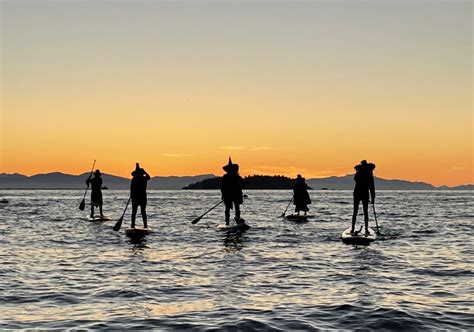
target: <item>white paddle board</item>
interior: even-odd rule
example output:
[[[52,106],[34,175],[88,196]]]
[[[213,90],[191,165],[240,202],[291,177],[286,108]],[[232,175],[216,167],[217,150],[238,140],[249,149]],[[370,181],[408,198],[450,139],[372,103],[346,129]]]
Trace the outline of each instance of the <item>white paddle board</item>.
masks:
[[[343,242],[347,244],[366,245],[367,245],[376,240],[376,234],[374,230],[370,228],[369,229],[369,234],[365,236],[365,230],[359,231],[361,232],[356,232],[353,234],[350,233],[351,228],[347,228],[342,234],[341,237]]]
[[[89,215],[88,220],[88,221],[93,222],[101,222],[110,221],[111,219],[105,216],[101,217],[102,216],[94,216],[92,219]]]

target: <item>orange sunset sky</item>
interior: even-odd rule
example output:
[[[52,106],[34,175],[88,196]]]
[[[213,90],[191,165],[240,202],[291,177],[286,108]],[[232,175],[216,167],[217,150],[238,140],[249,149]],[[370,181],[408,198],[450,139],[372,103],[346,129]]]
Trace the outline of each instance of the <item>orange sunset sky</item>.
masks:
[[[31,174],[57,171],[76,174],[88,171],[94,158],[102,172],[128,176],[138,160],[151,175],[189,175],[207,173],[221,174],[229,155],[240,164],[242,174],[283,174],[291,176],[301,173],[307,178],[350,174],[355,164],[364,158],[378,165],[374,174],[380,177],[423,181],[438,185],[457,185],[473,182],[472,53],[473,48],[472,27],[473,6],[471,1],[230,1],[225,3],[214,1],[21,1],[1,0],[1,172]]]

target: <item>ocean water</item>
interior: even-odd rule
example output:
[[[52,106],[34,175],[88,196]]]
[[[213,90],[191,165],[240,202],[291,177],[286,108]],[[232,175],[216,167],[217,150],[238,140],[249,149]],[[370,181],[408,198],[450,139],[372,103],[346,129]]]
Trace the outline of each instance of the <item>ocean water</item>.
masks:
[[[221,199],[218,191],[149,191],[149,225],[155,230],[144,241],[132,243],[123,232],[129,224],[129,211],[119,233],[111,229],[124,208],[128,195],[127,191],[104,191],[105,213],[112,221],[97,224],[87,221],[87,211],[78,210],[82,190],[44,191],[0,191],[0,198],[8,198],[9,204],[0,204],[0,329],[38,328],[43,329],[122,329],[283,330],[343,329],[386,330],[474,329],[474,227],[473,193],[468,191],[443,191],[423,192],[379,191],[376,205],[382,236],[369,246],[361,247],[342,244],[339,234],[350,225],[352,195],[350,191],[312,191],[311,211],[316,217],[305,223],[288,222],[280,217],[291,195],[289,191],[248,191],[242,215],[253,228],[242,234],[223,231],[215,227],[223,222],[223,208],[219,207],[194,226],[189,222]]]

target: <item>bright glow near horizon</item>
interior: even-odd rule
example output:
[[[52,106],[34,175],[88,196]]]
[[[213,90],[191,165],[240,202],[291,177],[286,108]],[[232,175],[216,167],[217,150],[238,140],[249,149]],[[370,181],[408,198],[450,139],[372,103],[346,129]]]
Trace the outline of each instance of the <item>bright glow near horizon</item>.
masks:
[[[436,185],[473,183],[472,58],[472,3],[468,1],[340,1],[296,2],[268,1],[223,3],[204,1],[157,2],[145,1],[2,1],[1,5],[1,172],[30,174],[54,171],[79,173],[87,171],[93,159],[98,159],[97,167],[108,173],[128,176],[137,160],[153,175],[188,175],[206,173],[220,174],[229,155],[240,164],[243,174],[303,174],[308,178],[351,173],[356,162],[366,159],[377,164],[376,176],[425,181]]]

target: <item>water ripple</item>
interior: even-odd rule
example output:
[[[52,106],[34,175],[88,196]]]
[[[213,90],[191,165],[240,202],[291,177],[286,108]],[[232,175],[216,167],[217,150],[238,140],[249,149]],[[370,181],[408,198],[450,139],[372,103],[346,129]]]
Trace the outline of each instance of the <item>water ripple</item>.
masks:
[[[10,201],[1,208],[0,223],[0,329],[115,329],[272,330],[276,331],[341,329],[346,330],[397,330],[470,329],[474,326],[473,267],[472,193],[450,191],[414,192],[385,191],[378,194],[377,211],[382,234],[376,242],[367,247],[344,245],[339,238],[342,230],[350,225],[352,195],[351,191],[312,191],[314,218],[304,223],[289,222],[280,217],[292,193],[285,191],[251,191],[243,207],[243,215],[253,227],[245,233],[221,231],[215,227],[223,222],[222,210],[213,211],[193,227],[189,222],[220,199],[219,191],[149,191],[149,222],[154,231],[143,241],[130,241],[122,232],[113,232],[112,227],[120,215],[128,196],[128,191],[104,191],[105,213],[113,220],[102,223],[90,223],[86,213],[77,209],[83,193],[75,190],[54,191],[0,190],[0,196]],[[129,225],[130,215],[128,211],[123,228]]]

